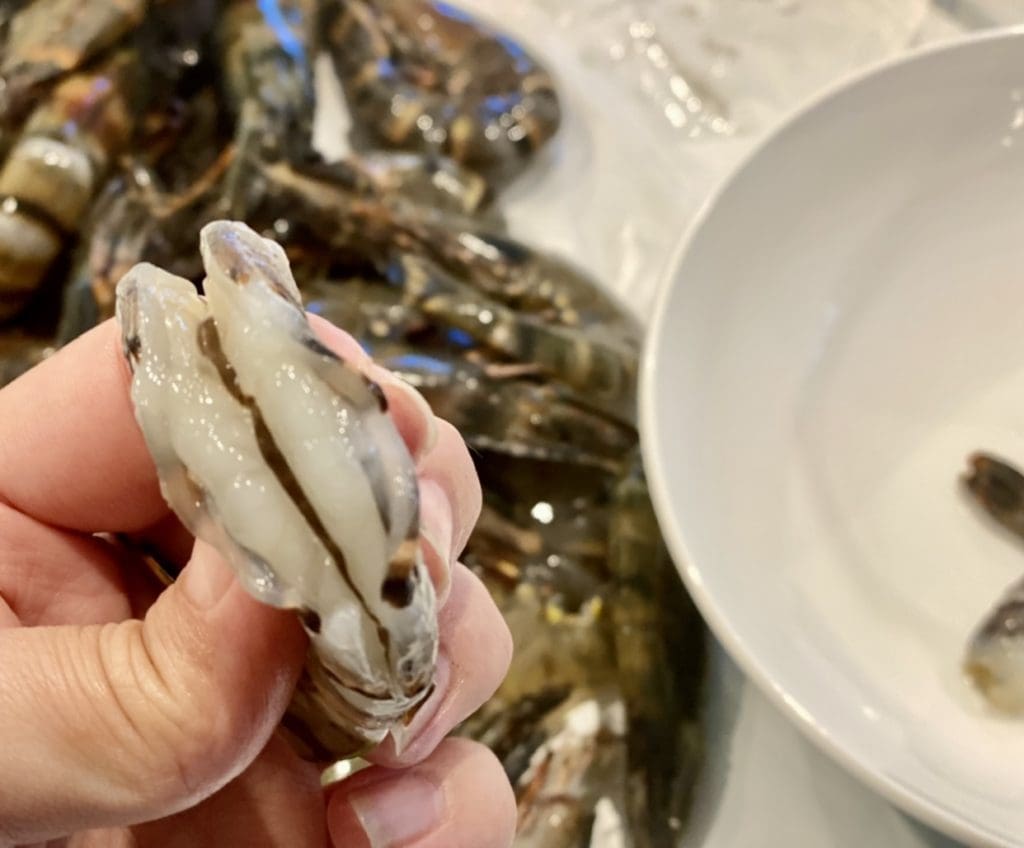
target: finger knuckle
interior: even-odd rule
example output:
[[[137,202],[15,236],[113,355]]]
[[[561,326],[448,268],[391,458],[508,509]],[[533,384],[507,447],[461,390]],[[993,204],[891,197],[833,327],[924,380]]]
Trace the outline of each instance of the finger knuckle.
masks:
[[[222,775],[229,767],[231,755],[224,741],[233,738],[232,726],[241,718],[209,696],[213,687],[203,686],[201,681],[181,679],[160,657],[148,639],[142,622],[130,621],[103,628],[98,643],[98,654],[107,693],[105,718],[110,738],[116,741],[119,748],[120,777],[150,803],[160,808],[185,806],[198,801],[223,782]]]

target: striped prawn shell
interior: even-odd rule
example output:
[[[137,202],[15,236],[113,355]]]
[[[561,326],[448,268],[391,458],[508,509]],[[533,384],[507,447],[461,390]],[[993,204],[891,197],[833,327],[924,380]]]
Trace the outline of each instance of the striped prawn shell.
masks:
[[[123,81],[134,60],[129,53],[119,53],[97,70],[68,77],[55,88],[50,98],[35,110],[0,170],[0,321],[20,310],[35,290],[69,239],[77,232],[111,156],[128,140],[132,124]]]

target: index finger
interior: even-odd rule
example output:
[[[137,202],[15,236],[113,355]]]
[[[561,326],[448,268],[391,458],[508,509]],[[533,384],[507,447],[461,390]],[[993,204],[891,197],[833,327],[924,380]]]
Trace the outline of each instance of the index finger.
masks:
[[[122,353],[120,335],[115,321],[110,320],[91,330],[0,391],[0,498],[15,508],[42,521],[80,531],[135,532],[155,522],[169,512],[159,490],[155,467],[134,418],[129,392],[130,374]]]

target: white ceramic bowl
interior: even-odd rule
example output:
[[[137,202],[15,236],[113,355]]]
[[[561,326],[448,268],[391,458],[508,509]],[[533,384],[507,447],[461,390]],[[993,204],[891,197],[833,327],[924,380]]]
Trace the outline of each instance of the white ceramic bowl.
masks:
[[[904,809],[972,845],[1024,846],[1024,721],[995,716],[963,680],[959,665],[969,633],[1004,588],[1024,573],[1024,545],[999,533],[971,507],[957,483],[969,452],[984,447],[1024,463],[1024,32],[1004,32],[913,55],[846,82],[790,120],[741,166],[699,218],[663,287],[646,355],[642,392],[643,432],[651,485],[667,537],[690,589],[715,632],[746,671],[826,751]]]

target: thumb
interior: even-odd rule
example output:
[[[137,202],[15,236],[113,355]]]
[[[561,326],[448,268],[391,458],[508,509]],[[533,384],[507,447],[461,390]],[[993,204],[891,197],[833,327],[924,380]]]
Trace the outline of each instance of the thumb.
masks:
[[[249,597],[212,547],[198,541],[180,580],[161,595],[144,619],[103,625],[0,629],[0,786],[0,844],[42,841],[87,828],[124,825],[163,817],[198,803],[240,773],[264,746],[284,712],[304,659],[306,639],[293,615],[266,606]]]

